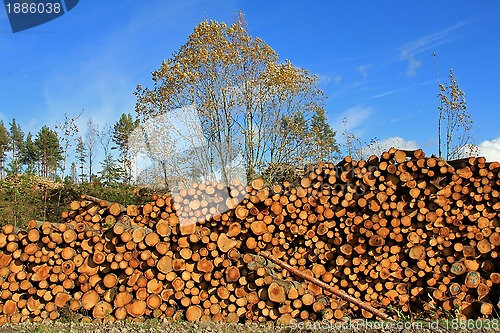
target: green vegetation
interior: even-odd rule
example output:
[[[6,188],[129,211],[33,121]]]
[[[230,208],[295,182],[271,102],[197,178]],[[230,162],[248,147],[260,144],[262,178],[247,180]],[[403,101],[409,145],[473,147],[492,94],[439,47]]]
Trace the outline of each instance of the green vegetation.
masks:
[[[5,324],[0,327],[0,333],[10,333],[14,332],[33,333],[43,332],[48,333],[91,333],[98,332],[169,333],[225,332],[238,333],[282,333],[305,332],[335,332],[364,333],[387,332],[412,333],[416,332],[431,333],[445,332],[449,333],[466,332],[478,332],[485,333],[498,331],[498,324],[491,321],[482,321],[478,320],[460,321],[427,322],[423,321],[399,321],[395,323],[376,321],[360,321],[354,320],[334,323],[318,322],[296,323],[292,325],[282,325],[273,323],[251,324],[241,324],[214,322],[165,322],[152,319],[144,322],[121,321],[113,323],[82,323],[78,322],[64,323],[57,322],[47,323],[35,323]]]
[[[150,200],[153,189],[141,189],[129,184],[130,168],[122,168],[120,162],[131,160],[123,154],[126,138],[121,141],[115,138],[123,138],[134,129],[130,126],[122,127],[123,119],[132,121],[131,115],[123,115],[114,130],[99,132],[99,128],[91,123],[86,142],[81,136],[77,137],[78,129],[76,121],[80,115],[73,117],[65,116],[65,121],[54,129],[44,125],[36,135],[30,133],[24,134],[20,124],[13,118],[9,125],[9,130],[0,120],[0,225],[9,223],[21,227],[32,219],[43,221],[59,222],[61,214],[72,200],[78,200],[83,193],[126,204],[140,204]],[[97,150],[98,139],[106,152],[104,158],[100,163],[103,169],[95,175],[92,171],[89,156],[96,157]],[[110,143],[113,139],[122,153],[122,160],[114,158],[110,153]],[[68,158],[73,161],[68,176],[65,171]]]
[[[94,178],[94,182],[75,183],[66,178],[65,182],[54,181],[31,174],[9,175],[0,181],[0,225],[9,224],[21,227],[33,219],[41,221],[59,222],[61,218],[61,213],[68,209],[68,205],[71,201],[80,199],[81,194],[87,194],[126,205],[131,204],[143,204],[149,201],[154,191],[153,189],[135,187],[130,185],[117,183],[104,185],[99,178]]]

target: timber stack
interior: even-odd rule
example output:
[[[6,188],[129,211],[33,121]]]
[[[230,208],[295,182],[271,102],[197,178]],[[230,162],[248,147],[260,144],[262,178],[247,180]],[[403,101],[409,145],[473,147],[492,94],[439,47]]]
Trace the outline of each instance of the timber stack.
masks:
[[[70,317],[88,321],[142,320],[146,318],[248,322],[339,319],[345,318],[374,318],[374,314],[362,307],[286,270],[266,259],[272,257],[370,306],[393,316],[391,308],[415,316],[439,316],[452,313],[464,318],[488,318],[499,312],[500,280],[500,261],[498,249],[500,242],[500,162],[487,163],[482,157],[447,162],[440,158],[426,157],[421,150],[409,151],[391,149],[381,155],[358,161],[347,157],[336,165],[323,163],[311,167],[298,184],[288,183],[265,187],[262,179],[256,179],[249,186],[236,182],[229,188],[215,183],[197,184],[175,196],[154,195],[150,203],[140,206],[126,206],[86,195],[71,204],[59,223],[29,221],[27,229],[18,229],[10,225],[3,226],[0,235],[0,322],[44,321]]]

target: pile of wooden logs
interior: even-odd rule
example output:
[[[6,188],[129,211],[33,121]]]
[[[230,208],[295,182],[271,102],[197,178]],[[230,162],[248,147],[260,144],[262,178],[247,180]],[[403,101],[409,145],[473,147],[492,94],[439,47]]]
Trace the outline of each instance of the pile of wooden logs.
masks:
[[[234,181],[230,189],[220,184],[198,184],[174,197],[155,195],[149,204],[125,206],[88,196],[73,202],[60,223],[30,221],[28,230],[18,230],[10,225],[3,226],[0,235],[0,322],[40,321],[81,316],[83,321],[158,318],[244,322],[339,319],[347,316],[373,318],[373,313],[356,303],[332,293],[312,282],[295,275],[266,259],[275,258],[371,307],[379,309],[392,316],[403,313],[414,316],[433,316],[490,317],[499,313],[500,279],[500,261],[498,249],[500,242],[500,162],[486,163],[484,158],[471,158],[449,162],[433,157],[426,157],[421,150],[407,151],[392,149],[382,155],[359,161],[347,157],[338,164],[318,164],[310,169],[297,185],[288,182],[266,188],[262,179],[255,179],[249,187]]]

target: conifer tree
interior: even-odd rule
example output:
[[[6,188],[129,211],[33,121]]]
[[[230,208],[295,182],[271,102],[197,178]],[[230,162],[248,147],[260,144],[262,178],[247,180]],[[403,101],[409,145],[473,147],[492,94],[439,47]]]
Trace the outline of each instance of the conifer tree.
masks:
[[[26,173],[33,173],[37,172],[40,173],[40,169],[36,167],[40,165],[40,155],[37,146],[33,140],[33,135],[30,133],[28,133],[25,140],[23,150],[22,160],[22,164],[27,166]]]
[[[120,118],[114,126],[113,129],[113,141],[117,146],[121,154],[121,160],[124,172],[126,182],[130,181],[132,170],[132,163],[130,153],[129,139],[131,134],[135,128],[139,125],[139,120],[133,120],[132,115],[128,114],[122,114]]]
[[[0,179],[4,177],[5,164],[7,152],[9,150],[10,136],[10,135],[7,129],[4,124],[3,120],[0,120]]]
[[[79,177],[82,184],[85,180],[86,176],[85,172],[85,168],[87,161],[87,149],[83,140],[82,137],[78,137],[75,152],[76,152],[76,156],[75,156],[79,165],[80,172]]]
[[[10,165],[10,172],[16,174],[21,171],[21,161],[23,149],[24,141],[24,134],[21,128],[20,124],[18,124],[15,117],[10,124],[10,144],[9,149],[12,154]]]
[[[43,126],[37,134],[34,142],[40,159],[41,176],[45,177],[54,176],[57,169],[59,165],[63,158],[62,154],[63,150],[60,144],[59,139],[57,133],[53,130],[46,126]]]

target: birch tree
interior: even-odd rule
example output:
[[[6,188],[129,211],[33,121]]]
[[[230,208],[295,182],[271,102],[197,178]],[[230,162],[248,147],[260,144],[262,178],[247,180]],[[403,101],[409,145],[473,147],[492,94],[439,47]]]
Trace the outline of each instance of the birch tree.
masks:
[[[324,106],[325,96],[318,86],[317,77],[305,69],[297,67],[289,61],[280,62],[277,53],[261,39],[252,37],[246,29],[246,23],[241,15],[232,25],[207,20],[196,26],[188,41],[153,73],[153,87],[149,88],[139,85],[135,93],[137,97],[136,112],[142,123],[153,117],[169,113],[176,109],[193,106],[199,115],[206,145],[203,150],[191,155],[198,160],[196,165],[212,165],[216,160],[221,166],[222,180],[227,182],[231,178],[238,149],[243,153],[242,162],[246,170],[246,177],[250,179],[261,174],[272,163],[308,163],[329,157],[338,150],[334,133],[329,126]],[[215,170],[205,170],[206,177]]]
[[[438,96],[440,100],[438,126],[438,154],[447,160],[451,160],[469,156],[475,154],[477,149],[474,145],[474,141],[472,133],[473,120],[467,109],[465,94],[460,88],[456,79],[452,68],[450,68],[449,75],[449,82],[445,84],[439,83],[440,92]]]
[[[61,178],[64,179],[66,171],[68,154],[70,149],[73,144],[74,137],[78,134],[79,130],[77,122],[82,113],[76,115],[68,116],[67,113],[64,113],[64,123],[57,123],[55,127],[59,132],[59,139],[63,150],[62,153]]]

